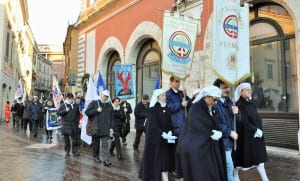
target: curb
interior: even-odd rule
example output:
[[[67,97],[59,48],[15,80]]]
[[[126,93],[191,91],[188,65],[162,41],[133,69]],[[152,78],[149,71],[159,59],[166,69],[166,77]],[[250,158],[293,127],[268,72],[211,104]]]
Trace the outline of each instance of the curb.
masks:
[[[267,152],[268,154],[281,157],[284,158],[291,159],[295,159],[300,160],[300,153],[296,150],[289,149],[276,147],[266,146]]]

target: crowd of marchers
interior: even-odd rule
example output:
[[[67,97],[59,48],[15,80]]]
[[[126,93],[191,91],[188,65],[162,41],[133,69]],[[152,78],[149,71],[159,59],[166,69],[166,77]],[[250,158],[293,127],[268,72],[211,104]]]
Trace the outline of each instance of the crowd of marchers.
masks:
[[[93,128],[91,150],[95,163],[101,163],[105,166],[111,166],[110,157],[116,156],[118,160],[123,160],[122,146],[127,146],[126,138],[130,130],[130,114],[134,112],[136,133],[133,145],[134,152],[140,152],[140,140],[145,134],[145,142],[138,177],[144,181],[168,181],[171,174],[186,181],[239,181],[239,171],[246,171],[255,167],[263,181],[269,181],[263,164],[267,161],[267,156],[261,119],[257,113],[256,102],[251,96],[251,83],[242,83],[237,86],[234,93],[235,100],[230,100],[230,86],[218,78],[211,86],[195,90],[191,98],[186,94],[186,90],[180,90],[180,80],[171,75],[170,80],[170,86],[169,90],[159,89],[154,90],[152,96],[144,94],[133,110],[128,102],[117,97],[111,98],[108,90],[102,91],[98,99],[91,102],[84,109],[84,100],[80,94],[67,93],[60,105],[57,112],[61,118],[62,124],[60,131],[64,138],[64,146],[65,156],[69,157],[71,152],[74,156],[80,156],[80,145],[86,145],[80,138],[81,133],[83,110],[89,121],[93,121]],[[19,131],[30,132],[33,138],[37,138],[39,128],[44,128],[47,136],[47,141],[52,142],[52,131],[48,130],[45,122],[47,109],[54,108],[53,100],[48,99],[42,101],[36,96],[30,97],[24,102],[21,97],[14,101],[12,105],[8,102],[5,107],[5,120],[8,125],[11,119],[13,127]],[[100,144],[102,153],[102,158],[100,158]]]

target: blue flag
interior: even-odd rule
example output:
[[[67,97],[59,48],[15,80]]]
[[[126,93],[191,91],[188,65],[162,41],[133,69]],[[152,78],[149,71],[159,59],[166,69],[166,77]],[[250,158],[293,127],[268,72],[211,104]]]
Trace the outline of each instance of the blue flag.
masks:
[[[160,75],[158,74],[155,84],[154,90],[159,89],[161,88],[160,83]]]
[[[99,70],[98,82],[97,80],[97,85],[96,90],[97,88],[97,94],[100,95],[103,90],[106,90],[106,86],[104,82],[100,73],[100,72]]]

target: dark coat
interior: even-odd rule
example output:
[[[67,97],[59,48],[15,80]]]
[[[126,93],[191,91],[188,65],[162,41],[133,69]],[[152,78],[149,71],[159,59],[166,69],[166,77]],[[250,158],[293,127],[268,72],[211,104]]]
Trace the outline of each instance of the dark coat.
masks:
[[[167,132],[172,130],[172,125],[169,111],[166,107],[164,108],[157,102],[154,107],[149,109],[151,110],[149,112],[146,138],[143,157],[140,168],[139,177],[144,181],[151,181],[149,180],[157,181],[161,181],[161,172],[166,171],[174,171],[175,167],[173,156],[175,151],[175,144],[168,144],[166,140],[162,138],[162,132]]]
[[[22,118],[24,110],[24,106],[23,103],[16,103],[14,107],[15,111],[15,113],[18,117]]]
[[[32,103],[33,102],[28,100],[26,101],[25,102],[25,108],[23,114],[23,119],[30,119],[30,108]]]
[[[125,122],[126,116],[124,111],[122,107],[121,106],[119,110],[114,109],[116,110],[112,111],[114,112],[114,118],[113,116],[114,122],[114,129],[113,127],[114,133],[115,135],[120,136],[121,134],[121,130],[123,126],[124,123],[125,125]]]
[[[76,103],[72,104],[72,105],[66,102],[61,104],[58,110],[58,116],[59,114],[62,118],[62,126],[61,131],[62,135],[73,135],[78,133],[79,131],[78,125],[80,116],[79,107]],[[69,109],[69,111],[67,113],[66,108],[67,106]]]
[[[95,119],[97,120],[98,132],[96,136],[109,136],[110,132],[110,129],[113,129],[114,125],[113,116],[113,108],[110,102],[106,103],[103,103],[99,100],[93,100],[88,106],[85,112],[85,113],[89,118],[90,119]],[[102,111],[100,112],[97,111],[98,107],[102,107]]]
[[[183,177],[187,181],[220,181],[227,180],[225,164],[225,157],[224,153],[223,144],[221,140],[215,141],[210,138],[213,129],[218,130],[218,121],[215,115],[212,117],[209,113],[207,105],[202,98],[200,101],[192,105],[188,117],[187,121],[185,123],[178,141],[177,150],[178,154],[176,166],[177,177]]]
[[[185,97],[188,102],[189,100],[189,104],[186,108],[181,105],[182,101],[183,101],[184,95],[182,91],[178,91],[177,93],[174,92],[172,88],[171,88],[166,92],[167,102],[167,106],[171,113],[171,118],[173,127],[173,131],[176,136],[180,135],[181,130],[185,121],[185,116],[191,103],[191,99],[187,96]]]
[[[30,106],[29,111],[29,115],[31,120],[37,120],[41,119],[42,113],[42,107],[41,103],[37,102],[32,102],[32,104]]]
[[[145,105],[141,102],[139,102],[135,107],[134,111],[135,119],[135,128],[137,129],[144,130],[145,128],[145,119],[147,118],[149,110],[149,103],[146,105]]]
[[[258,114],[256,106],[253,100],[249,101],[245,100],[244,98],[240,97],[236,104],[241,112],[241,121],[237,123],[237,132],[239,137],[237,141],[237,150],[233,153],[233,157],[235,166],[238,166],[246,168],[249,167],[263,163],[267,161],[267,156],[265,144],[264,137],[260,138],[254,138],[254,135],[257,129],[258,128],[262,130],[262,121]]]

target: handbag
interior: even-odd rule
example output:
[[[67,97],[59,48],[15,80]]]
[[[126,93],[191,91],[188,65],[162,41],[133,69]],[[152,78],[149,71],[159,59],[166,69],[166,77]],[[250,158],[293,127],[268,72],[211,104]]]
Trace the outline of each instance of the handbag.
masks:
[[[86,127],[86,134],[89,136],[93,136],[97,134],[98,130],[97,120],[93,118],[88,118],[88,121]]]

